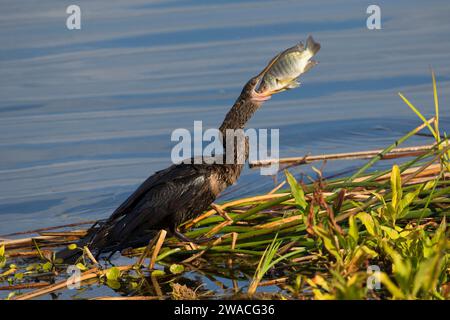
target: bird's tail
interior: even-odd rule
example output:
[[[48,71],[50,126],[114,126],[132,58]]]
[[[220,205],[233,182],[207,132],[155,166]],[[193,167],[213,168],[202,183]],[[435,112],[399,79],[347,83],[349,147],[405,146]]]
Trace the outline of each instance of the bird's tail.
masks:
[[[87,235],[82,238],[76,242],[77,248],[73,249],[68,247],[57,252],[55,257],[57,260],[59,259],[68,264],[73,264],[82,256],[84,246],[88,247],[92,254],[96,257],[101,253],[101,249],[104,244],[106,237],[102,237],[104,228],[103,222],[96,222],[92,227],[87,230]],[[99,241],[102,239],[104,241]]]
[[[306,47],[307,49],[313,57],[319,50],[320,50],[321,46],[317,41],[316,43],[312,37],[313,36],[309,36],[306,41]]]
[[[76,242],[77,247],[74,249],[67,247],[57,252],[55,257],[56,259],[61,261],[64,263],[69,264],[73,264],[82,256],[83,252],[82,248],[87,245],[88,241],[89,240],[87,236]]]
[[[147,245],[150,240],[157,234],[159,230],[149,230],[145,229],[139,230],[134,230],[133,234],[117,234],[114,232],[118,221],[114,217],[113,219],[109,218],[108,220],[100,221],[95,224],[87,231],[87,235],[78,241],[76,249],[72,250],[68,247],[56,253],[56,259],[62,259],[63,262],[69,264],[74,264],[83,253],[83,247],[88,247],[90,251],[96,259],[102,253],[110,252],[112,253],[131,247],[137,247]]]

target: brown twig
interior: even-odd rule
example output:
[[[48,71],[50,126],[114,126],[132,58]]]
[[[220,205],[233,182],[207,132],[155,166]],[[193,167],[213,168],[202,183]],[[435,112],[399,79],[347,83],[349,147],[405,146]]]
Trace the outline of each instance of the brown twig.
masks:
[[[251,163],[249,167],[254,168],[270,165],[274,163],[285,164],[292,164],[299,165],[317,161],[330,160],[340,160],[363,159],[372,158],[384,150],[369,150],[367,151],[351,152],[345,153],[327,154],[312,156],[293,157],[277,159],[259,160]],[[432,149],[434,145],[424,145],[420,146],[397,148],[386,154],[382,159],[390,159],[404,157],[417,156],[423,154]]]
[[[149,269],[153,269],[156,262],[156,259],[159,253],[164,242],[165,238],[167,234],[167,231],[162,229],[159,234],[159,236],[154,249],[152,253],[151,260],[149,264]]]
[[[57,229],[69,227],[73,227],[88,224],[92,224],[98,221],[94,220],[90,220],[88,221],[84,221],[82,222],[69,224],[57,226],[43,228],[32,230],[21,232],[17,232],[4,235],[1,235],[0,238],[3,237],[7,237],[19,235],[30,234],[37,233],[45,231]]]
[[[46,287],[33,291],[20,295],[14,297],[10,300],[27,300],[31,299],[47,294],[63,289],[67,288],[67,280],[62,280],[62,281]],[[99,269],[95,267],[83,273],[82,274],[79,279],[78,279],[80,283],[88,280],[105,274],[108,270],[103,270],[99,271]],[[126,266],[120,266],[116,267],[120,271],[124,271],[132,269],[134,265],[128,265]]]
[[[12,291],[17,290],[30,289],[39,288],[49,286],[49,283],[47,282],[37,282],[35,283],[28,283],[13,285],[6,286],[2,286],[1,285],[0,290],[7,290]]]
[[[273,194],[283,187],[286,183],[286,180],[285,180],[279,184],[273,189],[266,194]]]
[[[103,296],[101,297],[97,297],[89,299],[92,300],[112,300],[116,301],[129,300],[158,300],[162,297],[154,296],[139,296],[121,297],[107,296]]]

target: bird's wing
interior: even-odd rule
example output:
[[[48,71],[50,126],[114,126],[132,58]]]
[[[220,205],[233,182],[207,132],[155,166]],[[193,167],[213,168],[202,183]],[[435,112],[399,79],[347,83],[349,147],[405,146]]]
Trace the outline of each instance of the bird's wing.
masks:
[[[183,167],[183,172],[189,176],[195,174],[195,170],[189,166],[178,165],[174,165],[162,170],[156,172],[145,180],[121,205],[114,211],[110,218],[113,219],[118,217],[125,213],[137,203],[149,190],[154,189],[159,185],[165,184],[166,182],[174,179],[174,171],[178,172],[181,170],[177,167]]]
[[[192,204],[197,196],[205,196],[209,186],[209,172],[189,165],[178,165],[157,173],[145,181],[114,213],[108,221],[114,225],[110,231],[111,238],[119,239],[133,233],[138,229],[149,228],[147,229],[157,228],[160,223],[165,219],[175,213],[191,209]],[[153,178],[157,175],[157,179]]]

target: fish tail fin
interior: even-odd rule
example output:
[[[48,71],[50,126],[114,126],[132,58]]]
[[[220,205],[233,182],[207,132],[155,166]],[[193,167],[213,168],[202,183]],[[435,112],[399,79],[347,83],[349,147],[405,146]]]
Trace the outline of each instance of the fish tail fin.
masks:
[[[321,46],[317,41],[316,43],[312,37],[313,36],[309,36],[306,41],[307,50],[311,53],[312,57],[313,56],[320,50]]]
[[[314,60],[310,60],[306,65],[304,69],[304,73],[308,72],[309,70],[318,64],[318,62]]]

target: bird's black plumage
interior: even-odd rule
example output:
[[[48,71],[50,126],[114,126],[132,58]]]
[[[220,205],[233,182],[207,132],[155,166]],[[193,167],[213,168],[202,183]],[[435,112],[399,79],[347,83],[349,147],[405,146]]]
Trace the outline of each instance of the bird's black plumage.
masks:
[[[144,245],[161,229],[168,229],[173,232],[178,225],[206,209],[215,199],[217,195],[211,190],[210,181],[215,170],[212,165],[204,165],[178,164],[158,172],[149,178],[120,206],[116,209],[109,219],[96,231],[88,245],[96,251],[104,251],[119,250],[126,247]]]
[[[107,220],[98,223],[89,229],[86,237],[80,240],[79,246],[87,246],[97,257],[100,253],[120,250],[129,247],[143,246],[151,240],[159,230],[164,229],[174,232],[179,224],[202,213],[216,198],[220,193],[237,180],[243,167],[243,163],[225,164],[198,164],[182,163],[184,164],[173,165],[166,169],[157,172],[140,185],[113,213]],[[262,100],[258,100],[255,88],[262,74],[260,74],[245,85],[239,97],[225,118],[220,129],[224,137],[227,129],[243,129],[246,123],[253,114],[262,104]],[[80,252],[66,249],[59,252],[57,257],[66,260],[74,260]],[[246,148],[246,158],[248,154],[248,148]]]

